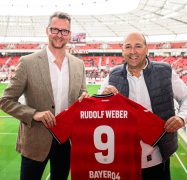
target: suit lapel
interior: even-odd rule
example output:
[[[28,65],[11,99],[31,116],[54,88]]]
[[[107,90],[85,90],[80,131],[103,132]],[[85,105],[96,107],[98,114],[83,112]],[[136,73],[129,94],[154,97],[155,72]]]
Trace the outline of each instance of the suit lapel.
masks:
[[[73,83],[71,82],[74,82],[74,78],[75,79],[73,71],[74,67],[73,66],[74,64],[71,58],[68,53],[66,54],[68,58],[69,72],[69,94],[68,92],[69,96],[69,100],[70,99],[72,90],[72,85]]]
[[[49,95],[50,96],[52,101],[54,102],[54,99],[53,94],[51,81],[49,67],[47,54],[46,50],[44,50],[39,54],[39,58],[38,65],[39,66],[43,81],[43,82],[45,86],[47,91],[48,91]]]

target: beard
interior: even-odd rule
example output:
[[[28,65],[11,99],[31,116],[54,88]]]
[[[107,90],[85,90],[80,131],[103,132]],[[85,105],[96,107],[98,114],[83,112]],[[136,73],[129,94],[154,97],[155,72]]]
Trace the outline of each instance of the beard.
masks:
[[[62,43],[56,43],[55,41],[51,40],[50,41],[51,46],[55,49],[61,49],[65,47],[67,43],[66,41],[65,43],[63,39]]]

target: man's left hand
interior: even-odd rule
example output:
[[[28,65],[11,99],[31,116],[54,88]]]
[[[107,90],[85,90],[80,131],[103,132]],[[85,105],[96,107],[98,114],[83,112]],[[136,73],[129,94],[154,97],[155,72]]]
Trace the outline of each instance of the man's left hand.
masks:
[[[165,129],[166,131],[171,133],[174,132],[175,132],[182,127],[184,127],[185,123],[183,119],[177,116],[174,116],[170,118],[166,121],[165,125]]]
[[[91,96],[86,92],[83,92],[79,98],[80,99],[78,99],[80,103],[83,99],[83,98],[87,98]]]

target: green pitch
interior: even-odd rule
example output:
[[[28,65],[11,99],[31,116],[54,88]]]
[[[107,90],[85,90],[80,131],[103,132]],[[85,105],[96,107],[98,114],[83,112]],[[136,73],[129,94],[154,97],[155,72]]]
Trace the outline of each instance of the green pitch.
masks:
[[[17,180],[19,179],[20,169],[20,156],[15,150],[15,145],[16,141],[19,122],[19,121],[13,118],[2,118],[4,117],[1,117],[7,115],[1,111],[0,112],[0,179],[13,180]],[[179,137],[179,147],[177,151],[171,158],[171,168],[172,180],[187,180],[187,144],[183,141],[181,137]],[[88,85],[88,90],[90,95],[95,94],[96,94],[100,86],[98,85]],[[49,165],[47,165],[42,180],[49,180]],[[2,92],[6,86],[6,84],[0,84],[0,97],[2,94]]]

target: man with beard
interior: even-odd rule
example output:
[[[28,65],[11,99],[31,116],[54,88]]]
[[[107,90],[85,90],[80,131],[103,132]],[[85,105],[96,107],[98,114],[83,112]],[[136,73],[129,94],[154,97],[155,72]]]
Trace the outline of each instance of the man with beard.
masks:
[[[134,101],[140,104],[166,121],[165,126],[166,134],[158,143],[154,148],[143,142],[141,142],[142,152],[142,180],[170,180],[170,156],[177,150],[177,130],[185,125],[187,121],[187,87],[171,67],[169,64],[161,62],[150,61],[147,56],[148,52],[148,48],[145,37],[140,32],[132,32],[124,39],[122,53],[125,59],[125,63],[114,68],[106,79],[102,86],[101,91],[104,94],[113,93],[115,94],[119,92]],[[174,98],[179,104],[179,110],[177,114],[175,114],[174,103]]]
[[[71,32],[70,28],[71,18],[67,13],[57,12],[50,17],[46,31],[48,38],[48,45],[45,49],[27,56],[21,57],[16,69],[15,74],[11,80],[3,95],[0,99],[0,105],[1,109],[16,118],[20,121],[19,132],[17,140],[16,149],[21,155],[21,171],[20,180],[40,180],[48,160],[50,160],[50,179],[55,180],[65,180],[68,178],[70,162],[70,145],[69,140],[63,144],[59,144],[53,137],[47,129],[55,125],[56,124],[55,115],[56,115],[65,109],[79,98],[81,99],[87,96],[86,90],[85,71],[83,62],[65,51],[66,45],[70,40]],[[25,104],[18,103],[18,99],[23,94],[25,97]]]

